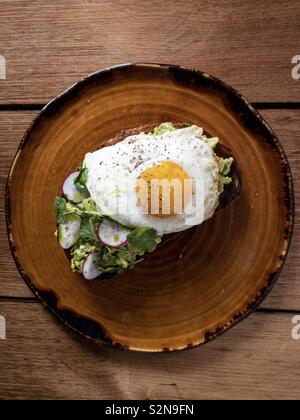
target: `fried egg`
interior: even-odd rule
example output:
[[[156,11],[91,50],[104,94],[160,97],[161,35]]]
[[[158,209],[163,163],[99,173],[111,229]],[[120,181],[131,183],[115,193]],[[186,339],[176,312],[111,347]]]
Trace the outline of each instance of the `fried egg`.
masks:
[[[142,133],[128,137],[114,145],[102,148],[92,153],[85,154],[84,164],[88,170],[87,188],[99,211],[126,226],[132,228],[145,226],[152,227],[160,234],[164,234],[182,231],[199,224],[213,216],[219,199],[218,183],[219,175],[217,159],[215,154],[210,146],[205,140],[202,127],[192,126],[167,132],[158,135]],[[167,192],[167,198],[162,194]]]

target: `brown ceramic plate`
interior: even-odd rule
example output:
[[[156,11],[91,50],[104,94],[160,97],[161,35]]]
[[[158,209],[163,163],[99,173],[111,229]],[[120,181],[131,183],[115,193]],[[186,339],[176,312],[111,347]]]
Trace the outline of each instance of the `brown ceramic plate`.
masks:
[[[124,348],[146,351],[157,351],[183,349],[205,343],[228,329],[251,312],[262,300],[274,284],[285,260],[292,232],[293,220],[293,190],[290,169],[282,147],[276,136],[262,118],[240,94],[222,82],[204,73],[175,66],[150,64],[131,64],[116,67],[96,73],[76,84],[45,107],[24,137],[10,171],[7,187],[7,219],[10,243],[15,260],[24,279],[31,288],[64,323],[83,335],[97,342]],[[86,152],[95,150],[122,129],[163,121],[192,122],[201,126],[212,135],[220,137],[222,143],[232,149],[243,175],[243,193],[233,204],[218,213],[209,221],[166,243],[133,270],[111,280],[88,282],[71,272],[67,258],[57,244],[54,234],[55,222],[53,203],[65,175],[80,165]]]

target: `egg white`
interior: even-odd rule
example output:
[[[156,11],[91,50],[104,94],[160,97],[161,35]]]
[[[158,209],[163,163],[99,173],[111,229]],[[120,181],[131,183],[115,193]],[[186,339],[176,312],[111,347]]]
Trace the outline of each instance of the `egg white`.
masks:
[[[212,216],[219,198],[218,185],[218,166],[215,154],[210,146],[206,143],[202,128],[194,126],[167,132],[161,135],[141,134],[128,137],[117,144],[103,148],[85,156],[84,163],[88,170],[87,187],[100,212],[111,217],[125,226],[132,227],[150,226],[157,230],[158,234],[163,234],[182,231],[201,223]],[[183,213],[163,218],[155,217],[144,213],[141,207],[137,205],[136,186],[138,178],[143,171],[158,164],[163,161],[170,161],[180,165],[193,180],[203,180],[202,203],[204,203],[204,211],[192,219],[184,208]]]

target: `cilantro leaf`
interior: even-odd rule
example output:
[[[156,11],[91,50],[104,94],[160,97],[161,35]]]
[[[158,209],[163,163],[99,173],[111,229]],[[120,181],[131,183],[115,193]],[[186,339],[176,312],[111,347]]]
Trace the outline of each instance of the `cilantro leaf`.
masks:
[[[81,239],[91,244],[95,244],[95,243],[99,242],[96,231],[95,224],[95,219],[92,217],[84,217],[82,220],[80,228],[80,239]]]
[[[88,169],[84,166],[82,166],[78,175],[74,180],[74,184],[76,188],[79,192],[85,190],[86,190],[86,185],[88,174]]]
[[[128,244],[141,251],[150,252],[152,252],[156,247],[159,240],[156,230],[152,228],[148,227],[139,227],[141,228],[137,228],[127,235],[127,240]]]
[[[65,216],[67,212],[66,205],[66,200],[62,197],[56,197],[54,206],[56,214],[56,219],[58,224],[66,222],[65,221]]]

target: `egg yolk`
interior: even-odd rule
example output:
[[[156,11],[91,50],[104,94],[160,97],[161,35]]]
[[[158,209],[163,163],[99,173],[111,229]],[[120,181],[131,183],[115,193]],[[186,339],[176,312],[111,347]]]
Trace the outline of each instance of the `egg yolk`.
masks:
[[[180,165],[170,161],[163,161],[158,164],[144,170],[140,175],[136,188],[137,198],[137,202],[142,208],[146,214],[156,217],[168,217],[182,213],[186,202],[187,192],[190,182],[187,183],[186,180],[192,181],[190,177]]]

